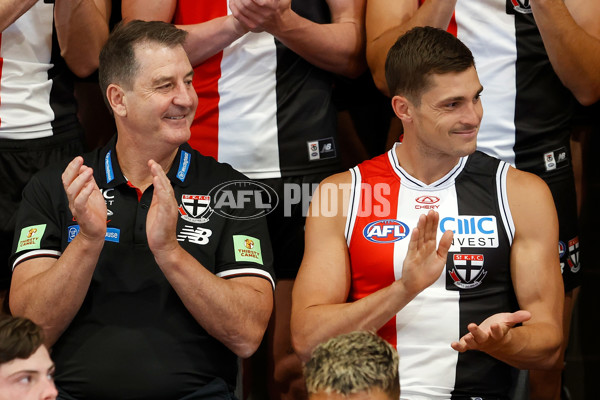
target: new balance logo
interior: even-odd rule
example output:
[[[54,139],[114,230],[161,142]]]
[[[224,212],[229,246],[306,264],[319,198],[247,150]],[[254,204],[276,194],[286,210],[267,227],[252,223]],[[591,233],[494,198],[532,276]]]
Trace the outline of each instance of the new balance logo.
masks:
[[[204,245],[208,243],[209,239],[213,232],[209,229],[202,228],[185,225],[181,232],[177,236],[177,241],[186,241],[200,245]]]

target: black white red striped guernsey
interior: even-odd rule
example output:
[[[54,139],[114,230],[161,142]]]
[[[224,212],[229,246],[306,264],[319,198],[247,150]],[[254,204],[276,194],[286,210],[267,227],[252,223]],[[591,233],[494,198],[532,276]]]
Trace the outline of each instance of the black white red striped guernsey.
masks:
[[[352,170],[352,192],[346,227],[346,235],[350,257],[352,282],[348,301],[355,301],[389,285],[400,277],[410,235],[420,215],[434,209],[440,213],[438,241],[445,230],[454,230],[454,238],[444,271],[433,285],[423,291],[377,332],[397,348],[400,358],[401,399],[445,399],[466,397],[503,398],[509,389],[511,367],[481,352],[473,351],[458,353],[449,346],[467,332],[469,322],[479,323],[495,313],[516,311],[517,305],[510,274],[510,248],[515,231],[506,195],[506,175],[509,165],[479,152],[463,158],[448,174],[436,182],[426,185],[409,175],[400,166],[394,149],[385,154],[360,164]]]
[[[576,100],[572,94],[561,82],[550,63],[528,1],[518,0],[457,0],[454,14],[448,30],[459,38],[473,53],[479,78],[484,88],[482,95],[484,113],[478,138],[478,149],[522,169],[538,174],[563,169],[570,173],[569,129],[575,109]]]
[[[203,154],[215,157],[219,161],[228,163],[251,178],[262,179],[336,171],[339,160],[339,152],[336,139],[336,116],[331,97],[333,79],[331,74],[315,67],[284,46],[270,34],[264,33],[248,33],[205,62],[195,67],[193,83],[199,96],[199,103],[192,129],[191,145]],[[174,19],[175,24],[192,24],[207,21],[230,13],[227,0],[179,0]],[[291,7],[300,15],[318,23],[330,23],[329,5],[323,0],[294,0]]]
[[[54,5],[39,1],[0,34],[0,139],[24,140],[41,138],[81,129],[76,115],[77,109],[73,91],[73,75],[60,55],[57,38],[53,28],[53,19]]]

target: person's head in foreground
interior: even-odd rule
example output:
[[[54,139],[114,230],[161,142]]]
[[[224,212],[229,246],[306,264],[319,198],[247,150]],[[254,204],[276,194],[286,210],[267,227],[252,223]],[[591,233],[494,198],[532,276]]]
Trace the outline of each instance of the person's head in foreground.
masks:
[[[56,399],[57,393],[53,379],[54,365],[46,348],[43,344],[43,336],[41,328],[28,319],[19,317],[7,317],[0,320],[0,400],[41,400]]]
[[[338,336],[318,345],[314,350],[309,361],[305,364],[304,373],[309,400],[398,400],[400,392],[398,365],[398,354],[394,348],[382,338],[373,333],[362,331],[358,331]]]

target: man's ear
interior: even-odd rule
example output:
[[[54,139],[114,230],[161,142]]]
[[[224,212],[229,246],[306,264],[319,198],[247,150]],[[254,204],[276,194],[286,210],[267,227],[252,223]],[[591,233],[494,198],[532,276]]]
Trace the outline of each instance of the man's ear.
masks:
[[[408,122],[412,121],[412,103],[405,97],[398,95],[392,96],[391,104],[394,112],[399,119],[404,122]]]
[[[120,86],[116,84],[110,84],[107,88],[106,93],[108,101],[112,109],[114,114],[124,118],[127,114],[127,109],[124,90]]]

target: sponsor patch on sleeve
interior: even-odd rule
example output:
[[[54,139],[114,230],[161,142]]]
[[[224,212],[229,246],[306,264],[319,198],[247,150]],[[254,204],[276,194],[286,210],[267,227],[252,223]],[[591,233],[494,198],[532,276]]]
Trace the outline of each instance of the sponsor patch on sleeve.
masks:
[[[233,235],[235,258],[236,261],[245,262],[254,262],[258,264],[263,265],[262,253],[261,248],[260,240],[256,238],[250,236],[240,235]]]
[[[45,223],[40,225],[35,225],[26,227],[22,229],[18,242],[16,252],[27,250],[40,249],[41,241],[42,238],[47,225]]]

